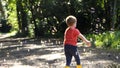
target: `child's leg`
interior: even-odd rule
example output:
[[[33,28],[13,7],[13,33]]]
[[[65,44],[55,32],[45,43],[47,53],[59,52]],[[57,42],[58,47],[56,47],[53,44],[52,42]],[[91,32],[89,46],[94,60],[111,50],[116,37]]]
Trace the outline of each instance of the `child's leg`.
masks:
[[[80,56],[77,50],[74,56],[75,60],[78,66],[79,65],[81,64],[80,60]]]
[[[72,58],[72,55],[68,54],[65,54],[66,58],[66,66],[70,66]]]
[[[77,49],[78,48],[76,48],[73,55],[78,66],[79,65],[81,64],[80,61],[80,55]]]
[[[76,49],[74,56],[75,60],[77,64],[76,68],[82,68],[80,60],[80,56],[78,50]]]
[[[71,49],[70,51],[70,46],[65,45],[67,46],[65,46],[65,50],[66,62],[66,66],[70,66],[72,58]]]

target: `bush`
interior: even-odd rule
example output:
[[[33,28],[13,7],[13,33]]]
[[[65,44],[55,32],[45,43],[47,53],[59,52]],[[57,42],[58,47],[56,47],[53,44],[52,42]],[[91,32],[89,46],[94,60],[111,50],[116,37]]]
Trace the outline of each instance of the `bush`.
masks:
[[[106,32],[98,34],[90,34],[86,37],[91,38],[92,38],[92,41],[93,45],[97,46],[95,47],[104,48],[109,48],[120,49],[120,31],[116,31],[112,32],[114,31],[108,31],[110,32]]]

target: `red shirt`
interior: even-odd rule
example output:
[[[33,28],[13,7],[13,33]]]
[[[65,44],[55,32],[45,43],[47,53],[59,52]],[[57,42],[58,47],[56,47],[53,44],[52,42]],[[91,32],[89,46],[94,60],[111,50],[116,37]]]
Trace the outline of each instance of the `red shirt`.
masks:
[[[64,46],[65,44],[69,44],[75,46],[76,46],[77,42],[78,34],[79,36],[80,32],[78,29],[74,28],[72,28],[68,27],[65,31],[64,36]]]

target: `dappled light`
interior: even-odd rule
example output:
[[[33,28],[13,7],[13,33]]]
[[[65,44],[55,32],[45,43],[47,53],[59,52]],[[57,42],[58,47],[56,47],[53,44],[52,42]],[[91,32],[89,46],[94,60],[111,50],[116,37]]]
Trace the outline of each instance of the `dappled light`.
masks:
[[[25,67],[32,68],[51,68],[49,67],[54,68],[64,67],[65,63],[65,59],[63,45],[62,40],[52,38],[50,39],[31,39],[25,38],[7,39],[7,38],[3,40],[0,40],[0,67],[13,68],[27,68]],[[118,52],[108,51],[94,48],[90,48],[84,47],[83,48],[82,43],[79,43],[79,49],[78,47],[81,57],[82,64],[84,68],[98,68],[111,67],[113,65],[115,68],[115,65],[119,67],[120,61],[119,63],[120,53]],[[76,64],[75,62],[76,61],[72,60],[73,61],[71,65],[71,67],[73,67],[74,68]]]
[[[66,45],[66,43],[63,39],[67,40],[66,38],[67,30],[64,30],[68,27],[74,27],[68,25],[66,17],[70,15],[72,15],[76,18],[75,21],[70,22],[70,23],[74,23],[80,34],[78,35],[83,35],[81,39],[78,39],[77,47],[80,54],[81,64],[83,68],[120,68],[120,0],[0,0],[0,68],[63,68],[65,67],[66,59],[64,47],[64,42]],[[77,41],[77,33],[73,31],[67,34],[74,35],[67,41],[71,42],[74,38],[75,36]],[[76,62],[74,57],[73,59],[70,67],[72,68],[76,68]],[[92,46],[90,47],[86,46],[85,41],[88,45],[92,44]],[[85,37],[87,39],[84,39],[84,35]],[[78,55],[77,51],[75,53]],[[74,33],[76,34],[71,34]],[[80,40],[82,39],[83,41]]]

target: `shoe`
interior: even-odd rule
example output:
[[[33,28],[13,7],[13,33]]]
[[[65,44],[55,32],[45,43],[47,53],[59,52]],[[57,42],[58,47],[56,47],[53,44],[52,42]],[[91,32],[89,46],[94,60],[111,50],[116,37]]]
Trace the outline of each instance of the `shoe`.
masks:
[[[77,65],[76,68],[82,68],[82,66],[81,65]]]
[[[65,66],[65,68],[70,68],[70,66]]]

